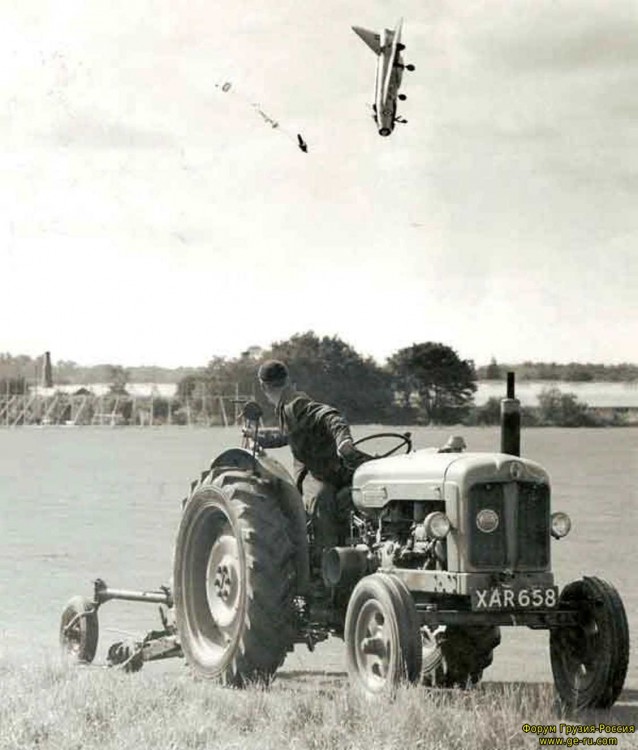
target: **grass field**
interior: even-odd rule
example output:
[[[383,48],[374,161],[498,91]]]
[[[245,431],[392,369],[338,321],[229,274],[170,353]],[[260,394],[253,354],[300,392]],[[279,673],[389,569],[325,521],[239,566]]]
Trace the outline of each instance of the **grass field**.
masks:
[[[26,667],[5,659],[0,660],[3,699],[0,705],[0,749],[36,748],[46,750],[138,750],[145,747],[160,750],[231,748],[270,750],[293,747],[297,750],[339,748],[354,750],[376,748],[390,749],[497,748],[519,748],[539,746],[536,738],[522,731],[523,724],[557,724],[557,717],[550,685],[490,683],[471,691],[427,691],[417,688],[402,688],[392,702],[367,702],[351,692],[341,675],[319,674],[277,680],[270,689],[229,690],[193,678],[186,669],[176,674],[146,671],[133,675],[110,669],[72,667],[52,661]],[[621,747],[632,747],[621,740]]]

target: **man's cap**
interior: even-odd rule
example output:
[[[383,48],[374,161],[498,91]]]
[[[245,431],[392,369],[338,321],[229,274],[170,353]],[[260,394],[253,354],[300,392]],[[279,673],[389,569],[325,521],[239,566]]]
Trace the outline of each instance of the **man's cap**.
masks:
[[[276,387],[284,385],[288,377],[288,369],[284,363],[278,360],[266,360],[259,368],[258,373],[258,377],[261,382]]]

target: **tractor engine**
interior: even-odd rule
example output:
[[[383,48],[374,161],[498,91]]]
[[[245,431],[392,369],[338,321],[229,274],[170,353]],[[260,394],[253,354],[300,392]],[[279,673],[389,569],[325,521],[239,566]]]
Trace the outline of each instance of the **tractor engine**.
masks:
[[[361,514],[358,520],[359,536],[361,543],[365,544],[372,554],[376,567],[387,568],[393,566],[425,570],[446,569],[447,560],[445,543],[440,537],[441,532],[449,528],[444,514],[445,504],[441,501],[426,502],[410,500],[392,500],[378,512]]]
[[[442,490],[444,468],[459,455],[441,454],[432,448],[405,455],[376,460],[362,465],[355,474],[352,492],[353,502],[360,520],[358,525],[362,532],[362,542],[366,543],[373,557],[373,565],[386,569],[396,567],[420,570],[445,570],[447,566],[447,545],[445,539],[450,529],[450,522],[446,514],[445,498]]]
[[[408,454],[369,461],[358,468],[353,478],[352,497],[356,511],[350,551],[338,547],[329,553],[323,576],[329,584],[338,586],[379,568],[386,571],[406,570],[421,576],[447,572],[465,589],[474,574],[492,575],[504,570],[513,574],[546,573],[550,568],[549,544],[551,536],[561,536],[569,530],[563,514],[550,515],[550,491],[548,475],[542,467],[530,460],[503,453],[442,453],[434,449],[423,449]]]

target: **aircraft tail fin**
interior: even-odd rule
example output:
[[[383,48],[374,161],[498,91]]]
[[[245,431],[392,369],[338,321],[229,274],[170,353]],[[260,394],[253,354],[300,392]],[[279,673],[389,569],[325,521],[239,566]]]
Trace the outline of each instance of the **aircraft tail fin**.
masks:
[[[381,53],[381,40],[379,34],[361,27],[353,26],[352,30],[368,45],[377,56]]]

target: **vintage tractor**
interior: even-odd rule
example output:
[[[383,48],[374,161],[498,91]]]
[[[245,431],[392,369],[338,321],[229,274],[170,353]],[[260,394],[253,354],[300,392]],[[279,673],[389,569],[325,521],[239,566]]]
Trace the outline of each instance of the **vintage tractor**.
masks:
[[[373,439],[396,440],[388,450],[359,466],[354,473],[349,537],[344,545],[324,551],[321,571],[311,569],[313,540],[300,492],[286,469],[266,453],[268,430],[259,430],[261,411],[253,402],[243,409],[248,428],[243,448],[226,449],[192,485],[185,502],[175,545],[172,586],[151,592],[115,591],[98,579],[92,600],[75,596],[64,611],[60,631],[63,648],[81,661],[90,662],[95,655],[98,635],[97,609],[110,598],[164,603],[161,628],[135,644],[112,644],[107,663],[135,670],[148,660],[181,655],[198,675],[235,687],[270,681],[296,643],[314,644],[333,635],[345,640],[348,673],[354,685],[368,695],[390,693],[402,681],[441,687],[476,685],[499,643],[501,625],[550,630],[550,658],[558,699],[569,709],[608,707],[619,697],[628,667],[629,639],[626,613],[616,588],[598,577],[585,577],[557,590],[551,568],[551,541],[567,535],[571,525],[567,514],[550,511],[550,479],[541,465],[520,457],[520,409],[514,395],[514,375],[509,373],[507,396],[502,402],[501,452],[465,452],[463,440],[453,440],[442,449],[413,450],[409,434],[385,433],[358,440],[359,445]],[[319,576],[325,586],[323,599],[317,596]]]

